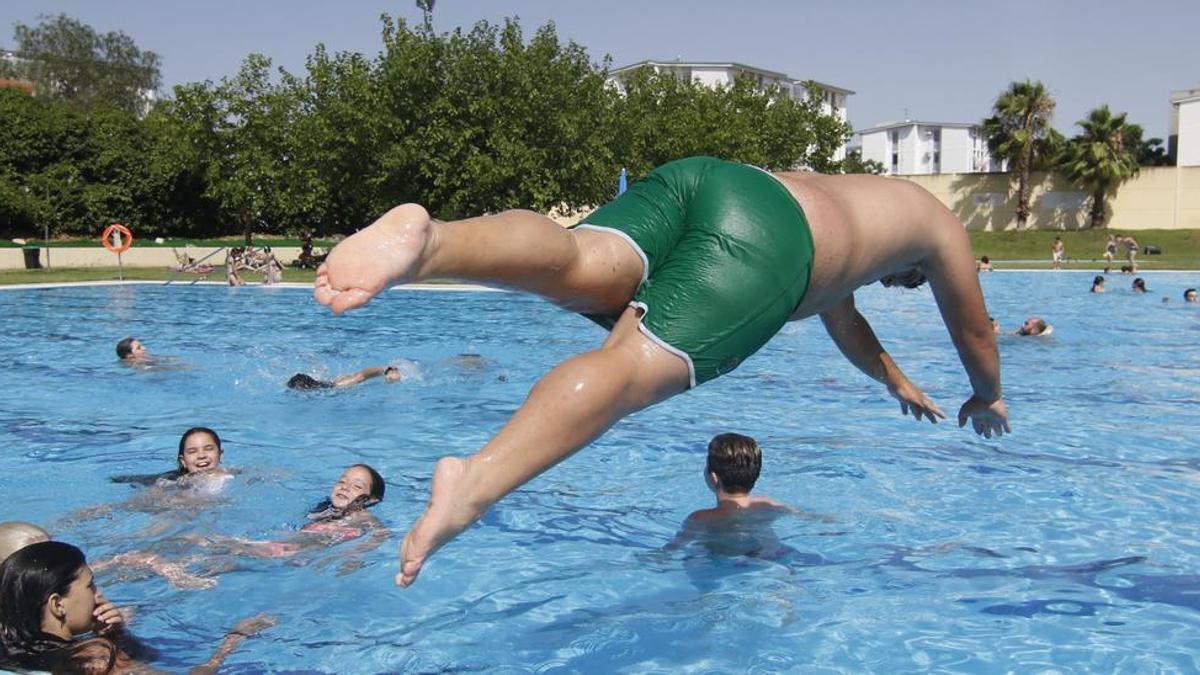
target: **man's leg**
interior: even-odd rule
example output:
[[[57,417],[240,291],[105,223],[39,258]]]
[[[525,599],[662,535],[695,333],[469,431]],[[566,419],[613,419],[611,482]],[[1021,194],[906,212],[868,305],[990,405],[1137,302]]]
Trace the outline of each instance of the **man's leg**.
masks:
[[[561,363],[537,383],[522,406],[496,436],[470,458],[442,458],[435,469],[429,505],[404,539],[401,549],[401,571],[395,579],[403,587],[414,582],[427,558],[473,523],[496,501],[598,437],[619,419],[688,389],[689,369],[683,359],[659,346],[638,330],[639,317],[635,308],[626,309],[602,348]]]
[[[432,222],[424,208],[411,203],[394,208],[371,225],[338,245],[318,271],[314,297],[338,313],[361,306],[390,285],[438,277],[466,279],[536,293],[572,311],[615,315],[627,305],[642,278],[642,259],[626,241],[614,234],[589,230],[568,230],[540,214],[528,211],[509,211],[490,216],[450,222]]]

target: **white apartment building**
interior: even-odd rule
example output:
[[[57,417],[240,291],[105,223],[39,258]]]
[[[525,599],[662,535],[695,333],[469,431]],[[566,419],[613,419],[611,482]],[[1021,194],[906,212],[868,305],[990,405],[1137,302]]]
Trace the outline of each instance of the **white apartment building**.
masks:
[[[1179,166],[1200,166],[1200,88],[1171,91],[1171,108],[1170,133],[1168,145],[1169,154]]]
[[[873,160],[882,164],[886,174],[913,174],[969,173],[1003,171],[1003,163],[990,157],[985,137],[977,124],[907,121],[888,123],[856,132],[863,160]]]
[[[764,91],[776,86],[795,100],[804,101],[809,96],[805,83],[811,81],[819,88],[822,99],[821,109],[824,114],[834,116],[843,121],[847,120],[846,104],[848,96],[853,95],[854,91],[833,85],[815,81],[794,78],[786,74],[733,62],[686,62],[680,61],[664,62],[647,60],[611,70],[607,81],[619,90],[623,90],[623,80],[625,76],[641,68],[652,68],[659,72],[671,72],[681,79],[693,80],[710,87],[731,86],[739,75],[748,75],[757,79],[759,90]],[[835,155],[834,159],[844,159],[846,150],[844,146]]]

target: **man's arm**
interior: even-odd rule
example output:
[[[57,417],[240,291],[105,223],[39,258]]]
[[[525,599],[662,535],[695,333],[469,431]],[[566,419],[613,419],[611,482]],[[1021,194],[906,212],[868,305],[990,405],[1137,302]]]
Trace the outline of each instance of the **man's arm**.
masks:
[[[999,357],[994,333],[991,327],[978,278],[971,268],[973,254],[966,231],[956,218],[939,204],[940,211],[937,215],[937,224],[929,234],[932,247],[929,254],[922,262],[922,270],[928,278],[941,315],[972,386],[973,395],[960,410],[958,418],[961,427],[971,418],[976,432],[988,437],[1010,431],[1001,387]]]
[[[902,414],[911,414],[919,421],[923,415],[935,424],[938,417],[944,419],[945,415],[927,396],[908,379],[881,345],[868,322],[856,309],[853,296],[850,295],[828,310],[819,314],[822,322],[830,336],[841,352],[852,364],[869,377],[886,385],[890,394],[900,402]]]

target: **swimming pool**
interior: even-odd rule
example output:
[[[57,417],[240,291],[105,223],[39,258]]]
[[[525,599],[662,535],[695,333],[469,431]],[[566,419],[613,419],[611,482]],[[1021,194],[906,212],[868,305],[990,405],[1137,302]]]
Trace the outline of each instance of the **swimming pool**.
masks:
[[[334,319],[299,289],[130,286],[0,291],[6,361],[0,419],[0,518],[36,521],[98,558],[147,544],[148,514],[118,511],[111,519],[73,523],[62,519],[77,508],[124,499],[135,491],[106,477],[170,469],[182,430],[204,424],[223,433],[227,464],[243,470],[216,503],[175,515],[172,528],[266,538],[294,529],[347,464],[367,461],[388,478],[388,499],[372,511],[398,534],[349,575],[332,565],[248,561],[208,591],[176,591],[158,579],[98,577],[112,600],[138,608],[133,630],[162,652],[158,665],[175,670],[206,658],[226,626],[262,610],[282,621],[229,658],[233,671],[294,670],[333,672],[637,672],[1200,671],[1200,306],[1181,303],[1182,288],[1200,285],[1200,274],[1146,274],[1151,296],[1132,295],[1127,277],[1111,276],[1109,294],[1089,295],[1090,273],[995,273],[982,278],[990,309],[1009,333],[1034,312],[1056,326],[1052,338],[1000,337],[1002,363],[1014,434],[996,442],[948,425],[902,419],[892,399],[843,360],[816,321],[794,323],[736,372],[622,422],[596,443],[508,498],[430,562],[412,589],[392,587],[398,536],[423,509],[434,459],[473,452],[506,420],[542,372],[605,335],[589,322],[532,298],[503,293],[393,292],[356,314]],[[764,472],[756,490],[826,518],[786,518],[773,527],[789,554],[773,561],[660,551],[690,511],[712,505],[701,477],[706,441],[722,430],[754,435],[764,447]],[[929,292],[876,287],[858,294],[860,308],[908,375],[953,416],[969,390]],[[419,363],[421,380],[299,395],[282,386],[295,371],[332,375],[402,357]],[[153,353],[177,355],[188,369],[138,373],[116,363],[112,345],[125,335],[139,336]],[[483,369],[464,368],[452,359],[465,351],[486,357]]]

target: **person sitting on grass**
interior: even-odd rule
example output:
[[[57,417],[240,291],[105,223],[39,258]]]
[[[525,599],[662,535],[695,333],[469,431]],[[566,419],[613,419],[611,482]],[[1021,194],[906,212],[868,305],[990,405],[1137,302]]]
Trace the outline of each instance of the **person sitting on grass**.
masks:
[[[15,552],[0,565],[0,665],[11,668],[73,673],[102,674],[145,670],[145,666],[137,661],[147,650],[125,632],[122,614],[96,587],[93,574],[81,550],[64,542],[45,541],[27,546]],[[213,657],[200,667],[200,672],[215,672],[227,656],[247,638],[275,624],[274,618],[262,614],[241,622],[227,634]],[[95,637],[78,639],[89,634]]]
[[[287,387],[291,389],[302,390],[331,389],[338,389],[350,387],[380,376],[388,383],[392,383],[406,379],[405,374],[398,368],[394,366],[369,367],[350,374],[342,375],[329,380],[320,380],[304,373],[297,373],[288,380]]]
[[[762,553],[763,541],[768,539],[778,545],[777,537],[763,528],[778,517],[796,511],[769,497],[750,495],[761,472],[762,452],[754,438],[734,433],[724,433],[716,436],[709,442],[704,477],[709,488],[716,496],[716,507],[694,511],[686,518],[679,533],[664,549],[670,550],[678,548],[693,540],[700,540],[714,552],[723,554],[745,555]]]
[[[1093,293],[1105,293],[1105,277],[1098,275],[1094,277],[1090,292]]]
[[[1015,334],[1019,336],[1047,336],[1051,334],[1053,330],[1053,326],[1049,324],[1043,319],[1037,316],[1029,316]]]

